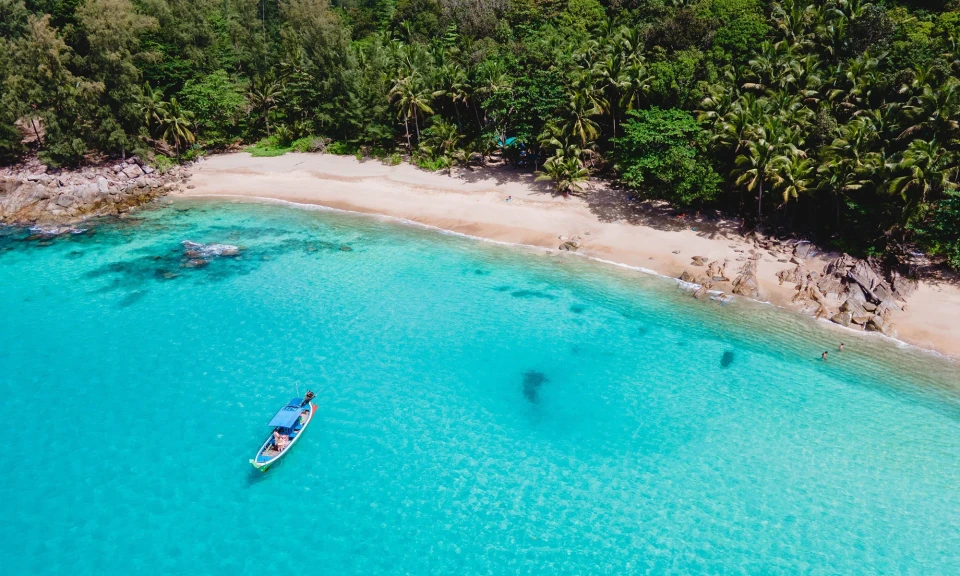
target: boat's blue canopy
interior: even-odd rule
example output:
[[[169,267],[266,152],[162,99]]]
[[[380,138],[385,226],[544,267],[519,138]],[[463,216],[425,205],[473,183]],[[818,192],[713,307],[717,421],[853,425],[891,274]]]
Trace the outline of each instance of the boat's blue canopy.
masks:
[[[285,406],[279,410],[269,423],[269,427],[281,427],[290,428],[296,423],[302,410],[301,405],[302,400],[299,398],[294,398]]]

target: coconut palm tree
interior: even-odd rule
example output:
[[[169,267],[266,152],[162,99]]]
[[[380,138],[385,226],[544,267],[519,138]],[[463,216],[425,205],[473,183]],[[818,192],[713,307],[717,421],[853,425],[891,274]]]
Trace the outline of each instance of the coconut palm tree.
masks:
[[[589,172],[577,158],[570,157],[554,156],[546,161],[541,172],[537,176],[536,181],[552,181],[557,192],[565,196],[582,192],[583,188],[581,184],[589,179]]]
[[[181,153],[181,142],[185,144],[192,144],[195,140],[195,136],[191,129],[195,115],[187,110],[183,109],[175,97],[171,97],[169,101],[161,102],[157,107],[159,119],[159,127],[163,139],[175,145],[177,157],[179,158]]]
[[[403,118],[405,126],[408,150],[412,152],[412,147],[409,128],[409,119],[413,117],[418,141],[420,140],[420,133],[418,117],[420,113],[433,114],[434,112],[430,104],[435,95],[423,86],[420,78],[416,73],[409,76],[398,78],[388,94],[388,99],[398,105],[398,116]]]
[[[282,91],[282,83],[271,75],[262,75],[254,78],[247,96],[250,104],[251,110],[263,120],[268,138],[271,134],[271,129],[269,119],[270,112],[277,107]]]
[[[947,189],[957,189],[958,162],[955,154],[935,141],[914,140],[903,153],[901,159],[893,168],[905,174],[893,179],[889,185],[889,191],[900,195],[906,204],[903,212],[905,224],[918,214],[921,208],[932,194],[941,192]]]

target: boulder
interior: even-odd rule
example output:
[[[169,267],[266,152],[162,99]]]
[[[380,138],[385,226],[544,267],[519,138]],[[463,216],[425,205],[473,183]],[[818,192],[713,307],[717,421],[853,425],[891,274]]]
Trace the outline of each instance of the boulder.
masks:
[[[866,311],[860,302],[852,298],[848,298],[841,306],[840,311],[850,313],[852,322],[858,324],[862,325],[866,324],[873,315]]]
[[[144,174],[143,170],[135,163],[130,163],[121,171],[125,176],[130,179],[138,178]]]
[[[759,297],[759,287],[754,267],[753,271],[745,271],[733,281],[733,293],[755,299]],[[744,268],[749,268],[749,263]]]
[[[794,256],[803,259],[809,258],[816,255],[817,251],[811,243],[807,241],[800,241],[794,248]]]
[[[71,206],[75,204],[77,199],[73,194],[68,191],[62,193],[58,196],[56,200],[56,204],[61,207],[66,208]]]
[[[190,259],[216,257],[220,256],[227,257],[231,257],[239,255],[241,251],[240,247],[226,244],[204,244],[193,242],[185,239],[182,244],[186,250],[185,254]]]
[[[706,265],[707,261],[707,258],[703,256],[694,256],[693,255],[691,264],[694,266],[702,266]]]
[[[101,176],[97,180],[97,187],[99,192],[106,194],[109,190],[109,181],[105,177]]]
[[[696,280],[693,274],[686,270],[680,275],[679,279],[685,282],[691,283],[695,283]]]
[[[818,280],[816,284],[820,291],[827,296],[834,296],[839,297],[843,289],[843,286],[840,278],[833,274],[825,275]]]
[[[918,282],[916,280],[905,277],[895,272],[892,279],[892,287],[894,291],[894,296],[898,299],[905,300],[915,292],[918,286]]]
[[[848,312],[839,312],[831,317],[831,321],[842,326],[847,327],[851,324],[852,320],[852,315]]]

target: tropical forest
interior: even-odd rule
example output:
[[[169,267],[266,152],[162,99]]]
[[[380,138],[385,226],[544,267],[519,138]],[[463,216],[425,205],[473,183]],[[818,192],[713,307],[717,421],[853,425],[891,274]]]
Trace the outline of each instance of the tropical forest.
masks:
[[[296,151],[355,155],[395,163],[407,161],[429,171],[479,167],[495,155],[549,183],[558,194],[588,194],[590,179],[605,180],[632,198],[666,201],[679,210],[715,213],[741,221],[744,229],[807,237],[854,255],[898,259],[917,250],[960,268],[960,3],[955,1],[743,0],[0,0],[0,162],[11,163],[32,154],[51,167],[66,167],[137,154],[159,165],[187,162],[211,151],[244,148],[256,156]]]

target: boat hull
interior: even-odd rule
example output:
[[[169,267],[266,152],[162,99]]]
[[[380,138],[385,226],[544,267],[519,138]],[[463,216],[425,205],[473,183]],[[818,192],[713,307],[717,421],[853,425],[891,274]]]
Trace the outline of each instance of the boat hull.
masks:
[[[307,428],[313,420],[318,408],[316,404],[310,403],[310,416],[295,436],[283,450],[271,458],[264,461],[261,457],[269,448],[272,444],[273,436],[269,436],[261,447],[254,458],[249,460],[252,466],[261,472],[265,472],[272,466],[289,453],[293,447],[300,439]]]

